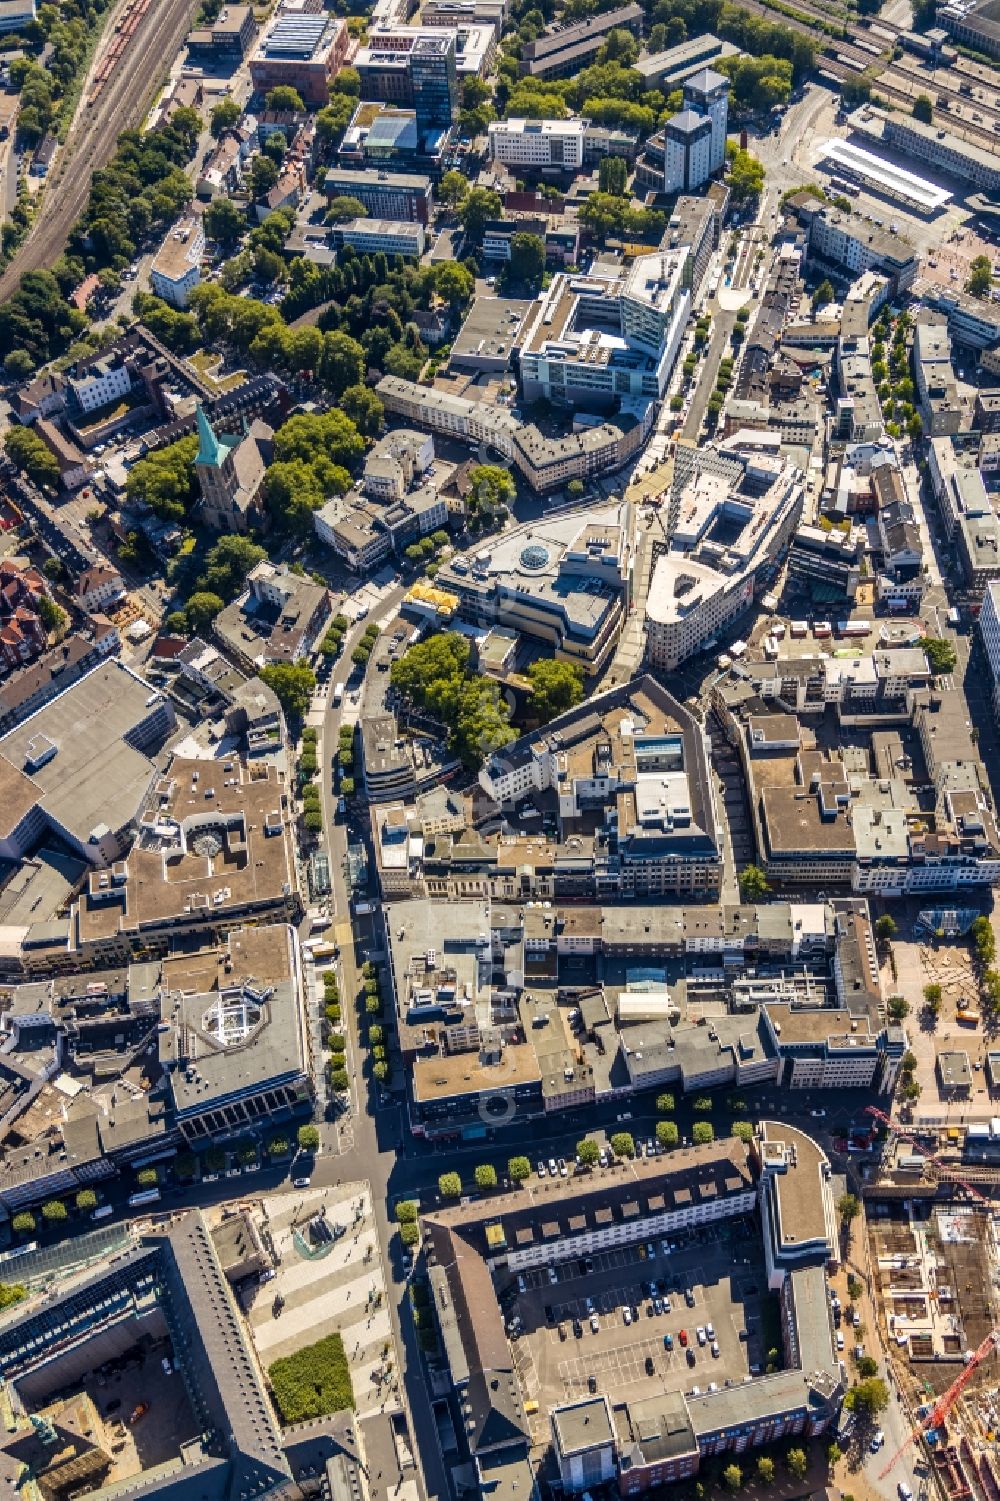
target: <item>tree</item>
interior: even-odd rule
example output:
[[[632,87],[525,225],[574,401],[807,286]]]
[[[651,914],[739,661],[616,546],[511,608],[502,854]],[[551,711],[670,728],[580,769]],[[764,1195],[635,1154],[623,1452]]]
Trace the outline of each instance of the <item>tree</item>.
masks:
[[[66,1221],[68,1217],[68,1211],[64,1202],[55,1198],[42,1205],[41,1212],[44,1219],[51,1224]]]
[[[185,614],[189,630],[195,635],[208,626],[224,607],[224,600],[216,594],[208,591],[200,591],[191,595],[185,607]]]
[[[227,96],[214,105],[210,114],[210,128],[213,138],[218,139],[238,122],[242,113],[239,105],[234,98]]]
[[[887,944],[894,938],[897,932],[897,924],[890,914],[884,914],[877,919],[875,926],[876,937],[880,943]]]
[[[656,1126],[656,1138],[661,1147],[667,1150],[675,1150],[679,1144],[680,1138],[679,1129],[674,1121],[659,1121]]]
[[[953,672],[957,662],[957,652],[952,642],[946,638],[924,637],[919,640],[920,647],[924,650],[932,671],[936,674],[944,675]]]
[[[599,166],[599,189],[603,192],[620,196],[625,195],[628,177],[628,166],[624,159],[612,156],[606,156],[601,159]]]
[[[704,1094],[694,1098],[692,1102],[692,1107],[695,1111],[704,1112],[710,1112],[713,1107],[713,1100],[710,1095]]]
[[[846,1192],[837,1199],[837,1211],[842,1221],[847,1225],[860,1214],[861,1203],[855,1195]]]
[[[511,278],[516,282],[536,286],[540,284],[545,268],[545,248],[543,240],[539,236],[526,232],[517,232],[511,237],[509,266]]]
[[[247,229],[247,221],[244,213],[231,199],[221,196],[214,199],[206,208],[203,218],[203,223],[206,234],[217,241],[225,248],[232,249]]]
[[[934,1017],[938,1016],[942,1007],[943,995],[941,984],[933,983],[923,987],[923,995],[926,1006]]]
[[[879,1377],[864,1379],[848,1391],[844,1400],[844,1407],[870,1420],[876,1418],[889,1404],[889,1392],[885,1382]]]
[[[151,1188],[156,1186],[159,1180],[157,1172],[155,1168],[146,1168],[140,1170],[136,1176],[136,1180],[140,1188]]]
[[[496,1169],[490,1164],[479,1164],[474,1171],[474,1179],[477,1187],[482,1190],[488,1190],[496,1188],[498,1179]]]
[[[35,1216],[29,1211],[22,1211],[14,1215],[12,1222],[12,1229],[19,1234],[34,1234],[36,1227]]]
[[[461,205],[460,217],[469,239],[477,243],[481,240],[486,223],[502,217],[503,205],[500,197],[494,190],[476,187],[471,189]]]
[[[32,482],[39,486],[56,487],[60,478],[59,465],[49,448],[31,427],[16,424],[9,428],[4,438],[4,446],[7,456],[14,465],[23,471]]]
[[[250,196],[255,201],[263,198],[276,186],[280,174],[277,165],[267,156],[259,154],[252,159],[247,179]]]
[[[386,1061],[381,1060],[376,1062],[373,1068],[373,1075],[378,1083],[383,1084],[387,1082],[389,1075],[389,1066]]]
[[[632,1159],[635,1155],[635,1146],[633,1136],[627,1132],[618,1132],[611,1135],[609,1144],[616,1157]]]
[[[434,286],[439,296],[446,300],[452,310],[457,312],[471,300],[475,290],[475,278],[466,266],[456,262],[442,261],[434,269]]]
[[[97,1194],[91,1189],[82,1189],[76,1194],[75,1201],[76,1209],[82,1213],[85,1212],[89,1213],[96,1209],[97,1205]]]
[[[334,224],[344,222],[365,216],[364,206],[360,200],[352,196],[335,196],[330,202],[325,215],[326,222]]]
[[[769,1456],[760,1456],[756,1462],[756,1477],[759,1483],[769,1485],[775,1480],[776,1467],[774,1461]]]
[[[889,998],[887,1005],[888,1015],[892,1021],[899,1022],[905,1019],[910,1010],[909,1004],[903,996],[895,995]]]
[[[835,296],[832,284],[828,278],[824,278],[820,283],[813,294],[812,305],[814,309],[822,308],[833,301]]]
[[[751,864],[745,867],[739,878],[740,889],[743,900],[747,902],[756,902],[764,900],[770,894],[770,888],[763,870],[757,865]]]
[[[129,472],[126,487],[127,499],[145,501],[157,515],[166,520],[180,521],[184,520],[198,493],[198,489],[194,464],[199,445],[198,436],[191,435],[158,450],[137,461]]]
[[[743,1483],[743,1476],[740,1468],[736,1463],[731,1463],[724,1468],[722,1475],[723,1482],[729,1492],[734,1492],[740,1489]]]
[[[926,124],[932,123],[933,117],[933,107],[931,98],[927,95],[922,93],[913,100],[912,113],[913,118]]]
[[[477,465],[469,473],[470,489],[469,493],[470,509],[475,510],[479,509],[488,515],[512,504],[516,494],[515,482],[509,472],[501,466],[491,465]]]
[[[529,1178],[531,1173],[531,1165],[529,1159],[521,1154],[508,1159],[507,1169],[508,1175],[511,1181],[518,1184],[523,1182]]]
[[[878,1371],[878,1365],[876,1360],[871,1356],[866,1354],[858,1358],[857,1363],[857,1369],[860,1377],[866,1380],[876,1376]]]
[[[730,1128],[730,1135],[749,1145],[753,1141],[754,1135],[754,1129],[752,1123],[742,1120],[732,1121]]]
[[[597,1142],[590,1138],[586,1137],[577,1142],[576,1153],[582,1166],[593,1167],[598,1162],[600,1153]]]
[[[989,257],[981,255],[974,258],[970,264],[970,275],[965,288],[974,295],[985,296],[990,293],[992,282],[992,267]]]
[[[22,1284],[0,1283],[0,1311],[10,1308],[24,1300],[27,1296],[27,1288]]]
[[[692,1141],[694,1145],[709,1145],[714,1139],[714,1129],[711,1123],[706,1121],[695,1121],[692,1127]]]
[[[980,916],[973,922],[970,932],[977,960],[982,965],[988,965],[992,963],[995,957],[995,941],[991,923],[988,917]]]
[[[439,201],[449,207],[456,207],[464,201],[470,190],[468,179],[459,171],[453,169],[444,173],[438,186],[437,194]]]
[[[460,1175],[455,1171],[449,1171],[441,1174],[438,1180],[439,1191],[442,1198],[458,1198],[462,1192],[462,1185]]]
[[[43,595],[39,598],[37,608],[39,617],[47,632],[59,632],[65,625],[68,619],[65,613],[49,596]]]
[[[311,697],[316,685],[315,675],[304,660],[294,663],[283,663],[268,665],[259,671],[260,678],[276,694],[287,717],[296,720],[302,719],[308,709]]]
[[[304,1152],[314,1152],[318,1150],[320,1143],[319,1129],[314,1125],[306,1124],[299,1127],[297,1134],[297,1141],[299,1149]]]
[[[200,587],[228,601],[234,599],[244,589],[248,573],[267,556],[264,548],[254,543],[247,537],[235,534],[221,536],[205,556],[205,569],[198,581]]]
[[[924,431],[922,418],[918,412],[913,412],[907,422],[906,428],[907,434],[912,442],[917,442],[922,436]]]
[[[545,658],[532,662],[528,668],[527,675],[531,685],[528,702],[530,714],[542,725],[548,724],[551,720],[578,704],[584,696],[583,673],[579,665]]]
[[[737,148],[730,154],[730,165],[728,181],[731,197],[738,204],[746,203],[760,196],[764,186],[765,172],[762,164],[747,151]]]
[[[855,108],[865,103],[871,98],[872,88],[871,80],[864,75],[848,76],[841,83],[841,96],[844,107],[849,110]]]
[[[302,113],[305,107],[301,96],[295,88],[289,85],[278,85],[271,89],[265,96],[265,106],[268,112],[287,112]]]
[[[339,399],[339,407],[350,419],[365,438],[374,438],[378,436],[384,420],[384,409],[381,401],[374,391],[360,383],[356,383],[343,390]]]
[[[796,1479],[800,1480],[804,1478],[808,1469],[808,1463],[806,1454],[801,1448],[793,1447],[787,1453],[785,1461],[789,1473]]]

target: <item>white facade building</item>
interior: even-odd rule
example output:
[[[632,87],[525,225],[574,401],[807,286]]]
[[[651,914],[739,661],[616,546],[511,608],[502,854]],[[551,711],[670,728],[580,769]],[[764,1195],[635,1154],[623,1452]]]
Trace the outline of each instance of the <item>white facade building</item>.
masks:
[[[425,230],[422,224],[415,222],[358,218],[338,226],[334,232],[334,241],[341,245],[349,245],[361,254],[383,252],[388,255],[400,255],[407,258],[419,259],[423,254],[425,246]]]
[[[711,175],[712,145],[712,123],[687,108],[671,118],[664,128],[665,159],[664,180],[664,192],[669,193],[690,192],[705,183]]]
[[[684,106],[711,121],[710,172],[714,174],[724,167],[728,120],[728,98],[730,83],[728,79],[711,68],[703,68],[683,85]]]
[[[505,165],[576,170],[582,167],[587,123],[579,118],[563,120],[535,120],[518,118],[494,122],[489,125],[490,156]]]
[[[186,309],[190,294],[201,280],[201,261],[205,240],[200,219],[192,218],[180,222],[167,235],[151,266],[151,285],[153,293],[177,309]]]
[[[68,383],[81,410],[86,413],[102,408],[116,399],[129,394],[132,384],[129,368],[124,364],[109,363],[92,364],[81,378],[68,377]]]

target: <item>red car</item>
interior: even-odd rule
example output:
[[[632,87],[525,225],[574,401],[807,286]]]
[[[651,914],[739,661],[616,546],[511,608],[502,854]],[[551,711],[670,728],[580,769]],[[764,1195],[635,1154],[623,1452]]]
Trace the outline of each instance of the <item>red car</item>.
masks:
[[[681,1329],[679,1332],[678,1337],[680,1343],[682,1347],[687,1347],[688,1341],[688,1337],[685,1329]]]

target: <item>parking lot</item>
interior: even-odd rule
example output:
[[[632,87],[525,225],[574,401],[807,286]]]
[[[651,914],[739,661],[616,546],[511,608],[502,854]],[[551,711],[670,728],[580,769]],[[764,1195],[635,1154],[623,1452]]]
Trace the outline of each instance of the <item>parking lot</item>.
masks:
[[[593,1390],[613,1395],[626,1389],[631,1400],[678,1388],[687,1391],[744,1380],[753,1368],[764,1369],[769,1326],[773,1328],[758,1229],[746,1221],[736,1221],[678,1241],[678,1237],[604,1251],[555,1266],[555,1283],[545,1267],[525,1273],[523,1293],[515,1276],[503,1298],[509,1320],[519,1317],[524,1330],[512,1343],[525,1398],[537,1401],[542,1415],[555,1403],[573,1399]],[[713,1355],[709,1326],[713,1329],[719,1355]],[[655,1281],[659,1312],[649,1286]],[[698,1342],[697,1327],[705,1331],[704,1343]],[[664,1253],[668,1242],[677,1250]]]

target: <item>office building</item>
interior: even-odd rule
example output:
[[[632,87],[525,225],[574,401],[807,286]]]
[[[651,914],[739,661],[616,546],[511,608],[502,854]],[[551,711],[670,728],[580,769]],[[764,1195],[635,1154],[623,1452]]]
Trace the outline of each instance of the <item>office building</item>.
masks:
[[[659,554],[653,566],[646,603],[646,656],[652,667],[670,671],[703,648],[723,628],[740,615],[766,589],[795,532],[803,505],[803,475],[789,460],[756,452],[752,439],[733,438],[724,455],[678,445],[674,503],[678,519],[668,547]]]
[[[457,53],[458,33],[445,29],[401,28],[371,33],[368,45],[358,51],[353,62],[360,76],[362,98],[414,108],[419,128],[450,128],[457,115],[459,100]]]
[[[916,276],[919,261],[905,237],[879,228],[860,216],[829,205],[820,205],[819,200],[809,197],[798,205],[799,218],[807,226],[809,235],[808,246],[810,252],[849,272],[855,280],[872,269],[888,277],[892,296],[900,295],[911,287]]]
[[[177,309],[185,309],[191,292],[201,281],[201,261],[205,243],[200,217],[189,217],[179,222],[167,235],[153,261],[150,270],[151,286],[153,293]]]
[[[872,105],[866,105],[849,117],[852,130],[872,142],[898,152],[927,167],[969,184],[988,194],[995,194],[1000,188],[1000,160],[996,151],[959,137],[937,122],[927,124],[901,112],[888,113]]]
[[[708,180],[710,173],[712,125],[709,119],[702,117],[690,110],[683,110],[671,118],[664,127],[665,161],[663,191],[669,194],[692,191]]]
[[[541,36],[523,45],[519,67],[522,74],[543,79],[572,77],[593,60],[612,29],[626,29],[639,38],[642,34],[644,12],[639,4],[629,3],[614,10],[591,16],[578,23],[550,25]]]
[[[522,166],[537,169],[554,168],[559,170],[576,171],[582,167],[587,123],[581,119],[548,120],[508,119],[491,123],[488,128],[491,159],[513,167]]]
[[[950,0],[947,4],[937,10],[935,18],[938,24],[959,41],[981,53],[1000,59],[1000,23],[997,18],[995,6],[988,0]]]
[[[648,88],[656,88],[666,94],[684,85],[687,79],[708,68],[718,59],[738,55],[740,49],[706,32],[665,51],[641,56],[634,66]]]
[[[261,95],[282,84],[295,88],[304,102],[316,108],[329,102],[329,88],[346,59],[350,38],[345,22],[327,12],[289,11],[279,7],[250,58],[250,71],[254,89]]]
[[[711,121],[710,175],[721,171],[725,163],[725,155],[728,115],[729,79],[707,66],[685,81],[683,88],[684,108]]]
[[[210,65],[238,63],[244,58],[256,34],[256,24],[252,5],[230,4],[224,6],[210,26],[198,28],[189,33],[187,40],[188,50],[192,57]]]
[[[990,582],[984,591],[978,624],[979,632],[992,676],[992,699],[995,716],[1000,720],[1000,580]]]
[[[344,196],[357,198],[363,205],[368,215],[373,219],[415,222],[424,225],[429,224],[433,196],[431,182],[426,175],[407,174],[371,169],[355,171],[330,168],[324,180],[324,189],[329,199]]]
[[[425,235],[423,225],[418,222],[384,220],[369,218],[359,218],[334,226],[331,230],[332,243],[338,248],[348,244],[360,254],[371,254],[379,252],[419,260],[425,249]]]
[[[951,345],[946,324],[919,319],[914,327],[913,360],[919,410],[926,435],[936,437],[958,433],[961,424],[962,410],[951,362]]]

